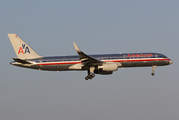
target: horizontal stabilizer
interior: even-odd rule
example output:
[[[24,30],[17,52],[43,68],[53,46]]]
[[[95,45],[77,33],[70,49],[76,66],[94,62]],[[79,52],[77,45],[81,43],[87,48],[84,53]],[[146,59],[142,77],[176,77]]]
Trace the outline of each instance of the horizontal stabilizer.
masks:
[[[32,64],[30,62],[17,58],[13,58],[16,62],[24,64]]]

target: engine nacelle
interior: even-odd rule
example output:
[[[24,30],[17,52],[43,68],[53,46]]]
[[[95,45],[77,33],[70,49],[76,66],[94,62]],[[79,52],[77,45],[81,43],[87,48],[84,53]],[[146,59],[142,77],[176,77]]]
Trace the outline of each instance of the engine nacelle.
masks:
[[[118,63],[105,63],[101,66],[98,66],[98,70],[107,71],[116,71],[118,68]]]
[[[98,70],[94,70],[95,75],[96,74],[109,75],[113,73],[113,71],[106,71]]]

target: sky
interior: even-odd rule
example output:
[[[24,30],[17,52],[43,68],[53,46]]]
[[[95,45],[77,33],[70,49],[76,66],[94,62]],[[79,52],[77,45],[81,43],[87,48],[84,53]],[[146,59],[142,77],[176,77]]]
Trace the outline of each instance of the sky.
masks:
[[[15,0],[2,0],[0,3],[0,34],[1,38],[0,51],[1,59],[0,66],[0,119],[3,120],[93,120],[114,120],[118,119],[123,120],[175,120],[179,119],[179,90],[178,69],[179,65],[178,60],[179,32],[179,17],[178,0],[119,0],[64,0]],[[16,67],[9,64],[16,55],[10,42],[7,35],[9,33],[15,33],[19,36],[40,55],[45,56],[77,55],[72,42],[75,42],[81,50],[87,54],[109,54],[120,53],[154,52],[161,53],[172,59],[173,64],[168,66],[157,67],[155,77],[151,77],[152,67],[130,68],[119,69],[111,75],[96,75],[96,77],[87,81],[83,78],[87,75],[87,71],[63,71],[59,72],[41,71],[34,70]]]

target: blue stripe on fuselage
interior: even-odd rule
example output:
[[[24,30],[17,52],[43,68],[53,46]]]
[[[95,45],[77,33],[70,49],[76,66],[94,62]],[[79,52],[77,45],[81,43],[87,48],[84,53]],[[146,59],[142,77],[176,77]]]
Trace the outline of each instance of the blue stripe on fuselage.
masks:
[[[128,53],[124,54],[107,54],[93,55],[89,55],[91,56],[95,58],[95,59],[102,60],[120,59],[135,59],[139,58],[137,59],[144,58],[163,58],[165,56],[167,58],[165,55],[159,53]],[[73,61],[79,61],[79,56],[77,55],[73,56],[59,56],[45,57],[34,59],[30,59],[27,61],[35,61],[37,63],[55,62]],[[151,56],[150,54],[151,54],[153,55]]]

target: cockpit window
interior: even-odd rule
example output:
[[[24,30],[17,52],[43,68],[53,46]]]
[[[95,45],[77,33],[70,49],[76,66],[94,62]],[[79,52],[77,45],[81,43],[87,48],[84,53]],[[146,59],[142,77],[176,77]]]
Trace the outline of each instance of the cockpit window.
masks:
[[[165,56],[163,56],[163,58],[168,58]]]

